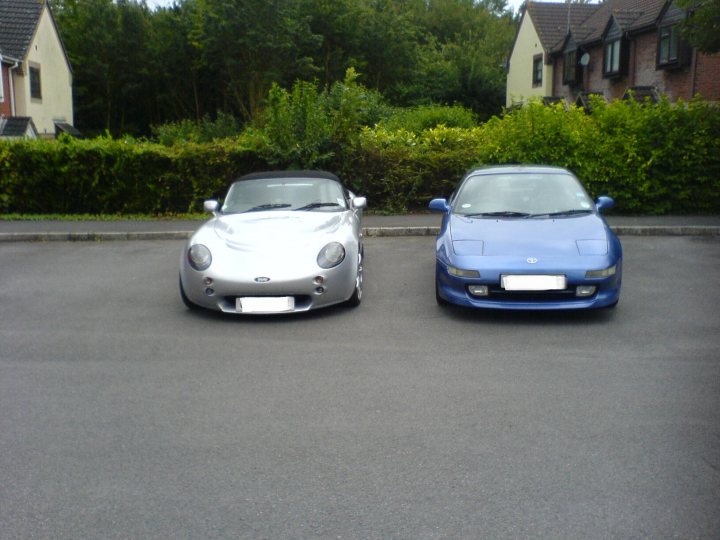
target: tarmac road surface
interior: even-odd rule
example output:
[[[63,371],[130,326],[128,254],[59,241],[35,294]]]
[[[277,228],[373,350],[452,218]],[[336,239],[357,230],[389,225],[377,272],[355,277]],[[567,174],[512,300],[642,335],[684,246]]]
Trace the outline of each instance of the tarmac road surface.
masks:
[[[367,539],[492,538],[719,538],[720,526],[720,237],[624,237],[624,294],[616,310],[587,313],[483,313],[436,306],[433,285],[433,238],[366,238],[365,297],[359,309],[335,308],[299,316],[243,318],[187,311],[177,295],[177,273],[182,241],[3,243],[0,252],[0,539],[333,538]]]

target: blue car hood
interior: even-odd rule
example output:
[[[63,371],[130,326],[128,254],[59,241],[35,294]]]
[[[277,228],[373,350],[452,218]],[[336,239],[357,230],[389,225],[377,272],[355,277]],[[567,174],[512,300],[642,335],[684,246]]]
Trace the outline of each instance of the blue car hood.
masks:
[[[539,255],[552,256],[603,255],[608,251],[608,238],[605,224],[602,218],[594,214],[551,219],[550,218],[508,219],[468,218],[454,215],[450,217],[449,227],[454,250],[457,254],[468,255],[503,256],[535,256]]]

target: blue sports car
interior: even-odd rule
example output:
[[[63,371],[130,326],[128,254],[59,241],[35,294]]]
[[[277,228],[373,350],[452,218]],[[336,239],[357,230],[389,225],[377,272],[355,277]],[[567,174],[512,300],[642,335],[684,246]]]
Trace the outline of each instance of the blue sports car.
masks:
[[[619,300],[622,276],[622,246],[600,214],[601,210],[614,206],[612,198],[601,196],[594,203],[577,178],[570,172],[562,168],[539,166],[500,166],[469,171],[449,199],[433,199],[428,208],[444,213],[436,247],[436,297],[439,304],[450,303],[468,307],[525,310],[580,309],[614,307]]]

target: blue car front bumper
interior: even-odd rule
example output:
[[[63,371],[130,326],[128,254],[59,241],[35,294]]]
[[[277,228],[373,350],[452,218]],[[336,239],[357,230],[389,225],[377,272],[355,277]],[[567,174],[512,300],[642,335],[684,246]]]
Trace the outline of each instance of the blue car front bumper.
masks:
[[[616,275],[599,279],[586,279],[583,273],[573,272],[566,273],[567,286],[564,290],[542,291],[507,291],[501,288],[499,273],[490,274],[484,273],[486,277],[476,278],[457,277],[448,273],[447,265],[438,259],[436,263],[436,291],[439,299],[461,306],[476,308],[511,310],[557,310],[594,309],[614,306],[619,301],[622,275],[622,262],[618,261]],[[488,287],[488,296],[477,296],[470,293],[468,287],[472,285],[484,285]],[[591,296],[577,296],[577,286],[593,286],[597,288]]]

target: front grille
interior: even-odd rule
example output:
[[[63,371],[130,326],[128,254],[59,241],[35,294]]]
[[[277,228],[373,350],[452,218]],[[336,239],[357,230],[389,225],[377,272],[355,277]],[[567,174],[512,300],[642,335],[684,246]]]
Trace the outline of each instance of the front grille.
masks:
[[[487,299],[491,299],[500,300],[506,302],[553,302],[572,301],[577,299],[574,288],[570,289],[546,291],[507,291],[498,287],[491,287]]]

